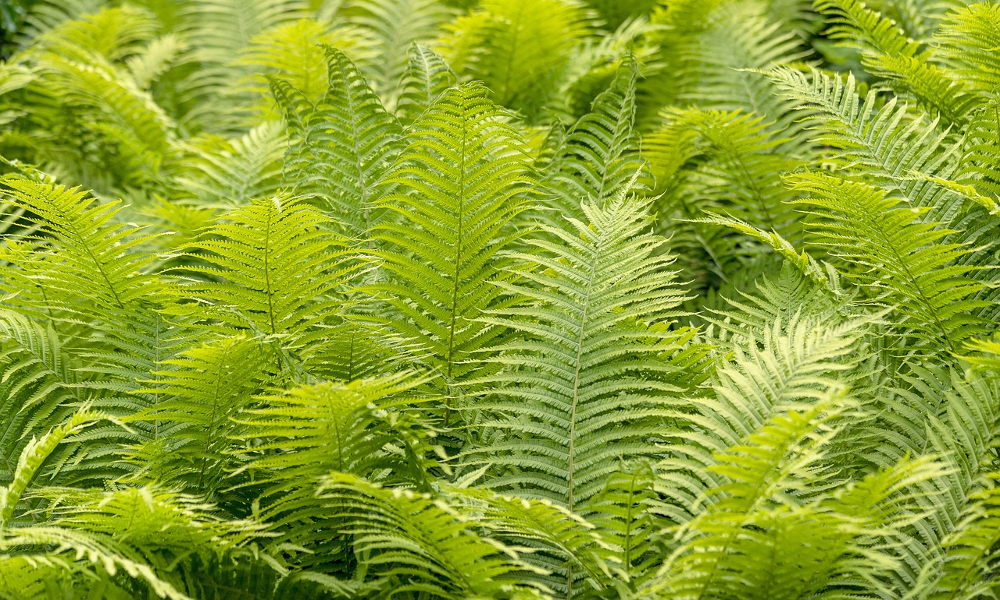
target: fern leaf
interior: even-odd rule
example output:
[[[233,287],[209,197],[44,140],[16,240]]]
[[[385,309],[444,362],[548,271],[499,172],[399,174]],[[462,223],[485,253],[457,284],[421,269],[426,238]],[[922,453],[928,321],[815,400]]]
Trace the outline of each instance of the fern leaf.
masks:
[[[43,181],[35,181],[19,175],[7,175],[0,183],[8,194],[3,197],[4,204],[28,211],[30,220],[40,226],[35,241],[54,255],[55,259],[49,263],[41,284],[60,300],[54,301],[67,308],[87,311],[100,317],[102,311],[120,310],[137,301],[156,287],[155,279],[142,271],[154,258],[136,249],[151,237],[136,235],[137,228],[115,223],[113,219],[121,209],[118,202],[102,203],[77,188],[68,189],[63,186]]]
[[[264,378],[263,366],[267,358],[260,344],[241,336],[232,336],[198,346],[186,351],[178,358],[162,362],[173,369],[156,371],[158,386],[141,391],[163,397],[148,410],[130,417],[126,421],[159,421],[172,424],[169,430],[161,432],[160,437],[134,449],[131,458],[153,477],[181,484],[199,493],[212,493],[220,486],[227,472],[236,469],[230,452],[233,446],[232,437],[239,428],[231,419],[250,402]]]
[[[334,473],[325,478],[320,488],[320,498],[340,510],[348,521],[345,531],[353,536],[355,552],[370,575],[391,584],[395,593],[422,593],[439,597],[493,597],[510,594],[522,587],[512,579],[515,574],[525,568],[519,561],[515,551],[495,541],[487,541],[476,535],[477,523],[463,517],[452,508],[427,496],[408,491],[385,489],[352,476]]]
[[[408,66],[400,82],[396,107],[397,117],[404,123],[412,123],[428,110],[433,103],[448,89],[457,84],[457,77],[441,56],[426,46],[415,44],[410,49]]]
[[[334,290],[344,282],[344,268],[338,268],[338,239],[329,233],[330,221],[322,212],[282,195],[224,213],[218,223],[191,247],[205,264],[185,266],[184,271],[201,278],[177,289],[179,295],[200,300],[192,310],[180,305],[169,312],[193,312],[202,318],[212,319],[233,329],[244,330],[250,335],[283,336],[282,346],[295,349],[309,329],[330,316],[338,304]]]
[[[554,155],[545,167],[546,176],[542,183],[554,196],[553,200],[555,212],[562,215],[578,215],[579,202],[584,199],[599,205],[620,194],[649,189],[646,166],[639,156],[637,134],[634,121],[637,68],[634,64],[621,67],[610,87],[597,97],[590,112],[579,120],[568,132]]]
[[[400,316],[387,324],[428,350],[428,363],[443,379],[446,386],[461,384],[477,367],[469,360],[502,331],[475,320],[498,300],[500,289],[490,283],[503,278],[501,254],[518,235],[508,224],[525,208],[532,179],[527,165],[523,143],[501,109],[488,100],[482,86],[469,84],[447,91],[410,130],[407,149],[400,157],[398,165],[385,179],[393,191],[378,205],[394,215],[377,227],[374,238],[381,248],[374,253],[389,280],[365,288],[391,306]],[[445,417],[447,425],[451,406],[449,397]]]
[[[848,275],[871,289],[870,296],[879,297],[883,288],[898,305],[902,325],[928,344],[943,344],[954,353],[963,340],[978,332],[980,326],[969,313],[983,303],[971,298],[982,285],[964,276],[973,269],[952,264],[968,251],[956,244],[934,243],[950,233],[918,220],[922,212],[903,205],[883,191],[868,185],[846,181],[827,175],[814,173],[795,176],[790,180],[796,189],[813,195],[800,203],[813,207],[814,214],[829,220],[814,226],[815,234],[834,255],[853,266]]]
[[[286,116],[290,132],[291,141],[285,167],[285,179],[294,183],[296,193],[316,198],[323,208],[342,221],[347,236],[364,240],[381,218],[381,212],[373,208],[378,196],[378,183],[399,153],[401,129],[395,118],[385,110],[354,64],[340,51],[328,47],[326,52],[329,80],[328,93],[315,105],[287,83],[272,81],[272,88]]]
[[[509,436],[474,452],[477,460],[491,464],[499,470],[489,487],[521,490],[528,497],[548,498],[586,516],[588,503],[623,459],[639,458],[655,452],[644,440],[657,436],[671,401],[671,393],[681,389],[671,382],[669,356],[679,349],[679,335],[665,326],[684,297],[668,268],[673,258],[655,252],[665,240],[645,231],[650,222],[642,203],[618,199],[603,209],[584,204],[590,223],[571,220],[567,229],[544,228],[557,243],[534,238],[526,242],[539,253],[518,255],[524,266],[517,269],[524,282],[501,284],[510,295],[527,298],[525,304],[490,313],[484,320],[520,333],[520,339],[498,346],[499,356],[488,360],[505,367],[505,371],[486,380],[492,385],[478,407],[496,415],[485,426]]]

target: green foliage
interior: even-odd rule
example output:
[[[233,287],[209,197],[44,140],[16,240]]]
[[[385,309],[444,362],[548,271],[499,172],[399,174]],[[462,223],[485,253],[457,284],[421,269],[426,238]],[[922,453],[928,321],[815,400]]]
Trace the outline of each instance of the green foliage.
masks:
[[[1000,9],[991,1],[839,0],[37,0],[0,6],[0,367],[0,600],[169,598],[175,600],[409,599],[970,599],[996,597],[1000,466],[1000,263]]]

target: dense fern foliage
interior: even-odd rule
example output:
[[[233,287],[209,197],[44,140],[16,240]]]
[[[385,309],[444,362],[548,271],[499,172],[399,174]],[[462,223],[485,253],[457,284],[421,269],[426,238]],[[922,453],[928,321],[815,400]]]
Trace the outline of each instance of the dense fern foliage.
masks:
[[[954,600],[1000,597],[1000,5],[992,0],[505,0],[26,0],[0,3],[0,446],[0,600],[554,599],[739,600],[860,599]]]

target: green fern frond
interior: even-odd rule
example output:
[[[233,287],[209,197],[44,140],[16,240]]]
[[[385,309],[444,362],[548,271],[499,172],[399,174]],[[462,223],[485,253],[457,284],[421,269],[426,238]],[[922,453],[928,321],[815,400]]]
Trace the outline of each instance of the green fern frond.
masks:
[[[106,416],[87,407],[83,407],[70,416],[67,420],[38,438],[33,437],[23,449],[13,472],[12,480],[9,485],[0,488],[0,541],[1,543],[11,526],[18,505],[42,466],[59,444],[69,436],[79,433]]]
[[[514,575],[529,568],[520,561],[515,550],[496,541],[481,538],[477,535],[478,523],[464,517],[453,508],[429,496],[406,491],[382,488],[350,475],[334,473],[325,477],[318,494],[331,509],[338,510],[347,521],[344,531],[353,537],[354,552],[368,578],[377,579],[392,587],[394,593],[423,594],[432,598],[510,596],[521,588],[531,587],[518,582]]]
[[[280,24],[257,35],[245,50],[236,64],[253,68],[253,74],[245,84],[252,93],[270,98],[267,79],[272,77],[281,80],[297,90],[312,103],[318,102],[329,88],[324,47],[333,47],[350,55],[355,61],[370,57],[372,50],[362,31],[351,27],[333,27],[329,24],[315,19],[304,19]],[[270,100],[260,103],[261,112],[266,114],[272,107]]]
[[[684,524],[700,512],[700,505],[707,490],[722,484],[709,468],[716,462],[715,455],[737,445],[762,427],[775,415],[792,410],[806,411],[840,385],[838,378],[849,379],[859,360],[853,355],[858,343],[860,323],[855,322],[829,327],[819,326],[815,318],[796,316],[786,324],[777,320],[759,332],[748,328],[735,333],[732,360],[719,365],[713,386],[714,396],[692,398],[693,412],[675,412],[676,429],[664,435],[671,438],[667,447],[668,457],[658,464],[656,490],[664,499],[656,510],[676,522]]]
[[[580,216],[578,208],[583,200],[601,205],[610,199],[624,193],[639,192],[650,188],[646,166],[638,154],[638,134],[635,128],[635,98],[638,73],[635,64],[621,66],[610,87],[597,97],[589,113],[582,117],[567,133],[551,157],[541,168],[546,173],[542,185],[551,194],[554,213],[560,216]]]
[[[914,171],[930,175],[947,175],[954,167],[954,153],[956,146],[947,133],[937,128],[937,121],[911,117],[906,106],[898,106],[895,98],[880,104],[878,95],[873,89],[862,100],[855,92],[855,78],[850,74],[845,80],[815,70],[808,74],[788,68],[772,69],[768,74],[782,94],[802,102],[805,110],[818,112],[812,117],[818,121],[814,143],[832,147],[836,151],[830,158],[850,172],[869,178],[874,183],[888,190],[897,190],[914,206],[935,208],[935,214],[950,218],[952,209],[943,192],[926,181],[910,177]]]
[[[460,17],[445,27],[446,35],[437,47],[459,75],[483,81],[493,93],[493,99],[499,104],[522,112],[531,120],[538,118],[550,95],[556,91],[559,72],[570,59],[572,50],[589,33],[588,13],[578,4],[568,0],[484,0],[473,13]]]
[[[504,331],[475,319],[498,302],[501,291],[494,283],[504,278],[502,253],[519,235],[509,223],[527,207],[532,179],[526,160],[524,145],[514,127],[507,122],[507,114],[487,99],[485,90],[476,83],[448,90],[411,128],[407,136],[408,146],[383,184],[392,191],[378,205],[393,216],[376,227],[374,238],[380,248],[373,252],[388,280],[365,288],[394,309],[399,316],[386,324],[427,349],[429,364],[448,386],[460,385],[478,369],[472,358]],[[449,423],[452,392],[449,388],[445,421]]]
[[[290,145],[285,165],[285,177],[296,193],[313,198],[343,224],[347,236],[360,240],[367,239],[372,229],[382,219],[382,212],[374,206],[379,197],[378,185],[400,152],[401,127],[394,117],[386,111],[355,65],[339,50],[328,48],[326,54],[329,82],[328,91],[315,106],[307,97],[287,83],[272,80],[272,89],[284,113],[289,129]]]
[[[0,481],[7,482],[13,480],[16,461],[28,443],[29,437],[55,426],[69,416],[73,405],[78,405],[85,399],[78,388],[70,357],[66,354],[56,333],[51,326],[45,327],[11,312],[4,311],[0,316],[0,336],[4,340],[0,345],[0,376],[3,401],[0,405],[0,412],[4,424],[0,441]]]
[[[459,488],[445,488],[445,498],[460,503],[454,506],[468,518],[473,518],[495,537],[512,547],[523,549],[519,558],[534,568],[520,575],[524,581],[536,581],[539,587],[552,589],[562,595],[571,596],[576,589],[585,596],[589,590],[604,590],[610,587],[611,578],[624,572],[615,566],[617,548],[604,538],[603,532],[596,525],[558,505],[544,499],[529,500],[521,497],[500,494],[477,487]]]
[[[936,51],[948,67],[954,70],[955,77],[971,86],[982,96],[989,98],[995,98],[998,85],[1000,85],[1000,64],[994,51],[1000,44],[1000,10],[994,3],[980,2],[957,8],[946,15],[936,38],[942,43]]]
[[[516,270],[522,281],[499,284],[513,298],[525,298],[521,304],[489,313],[482,321],[517,332],[519,337],[494,349],[500,355],[487,360],[506,369],[483,382],[490,384],[476,407],[494,414],[483,426],[505,433],[496,443],[472,451],[474,461],[493,465],[496,473],[487,484],[492,488],[515,489],[529,497],[548,498],[586,516],[590,499],[601,490],[607,477],[617,470],[619,462],[656,453],[647,440],[659,436],[679,385],[668,357],[682,349],[683,331],[671,331],[668,323],[685,297],[668,269],[673,257],[656,252],[666,240],[648,232],[650,221],[643,203],[618,198],[603,209],[590,204],[582,206],[590,224],[570,219],[566,229],[542,228],[552,239],[534,238],[525,241],[537,253],[516,255],[522,264]]]
[[[995,559],[996,546],[1000,541],[1000,505],[996,484],[998,474],[992,473],[983,479],[986,487],[970,495],[968,505],[953,532],[942,544],[948,549],[944,559],[944,574],[937,583],[935,592],[930,598],[954,600],[982,597],[991,593],[996,570]]]
[[[449,89],[457,84],[457,77],[441,56],[426,46],[415,44],[410,48],[408,65],[401,78],[397,94],[396,113],[401,122],[411,124],[427,111],[435,101]]]
[[[178,28],[192,48],[190,59],[200,66],[186,78],[180,89],[188,104],[195,107],[184,116],[184,120],[199,128],[218,133],[235,133],[246,120],[246,107],[239,102],[241,89],[233,90],[231,83],[253,74],[251,68],[233,63],[242,51],[252,44],[256,35],[283,24],[294,22],[306,16],[308,3],[302,0],[193,0],[182,5]],[[233,107],[229,114],[209,109],[215,102]]]
[[[156,386],[140,391],[163,398],[146,410],[125,420],[169,423],[169,428],[161,425],[160,436],[134,449],[129,458],[141,467],[135,474],[181,485],[193,491],[210,495],[222,486],[225,478],[237,465],[232,453],[235,443],[233,438],[241,428],[231,419],[251,402],[253,395],[259,392],[265,378],[264,366],[268,357],[260,343],[242,336],[233,336],[206,343],[183,352],[180,357],[163,361],[163,365],[171,369],[154,372]]]
[[[411,63],[411,48],[417,44],[426,44],[435,38],[442,25],[453,17],[455,11],[444,3],[434,0],[348,0],[339,10],[345,21],[364,32],[370,40],[369,50],[374,59],[365,62],[362,68],[370,84],[390,111],[396,111],[399,100],[398,83]]]
[[[967,122],[969,114],[981,101],[968,90],[964,80],[955,77],[932,61],[933,53],[921,50],[920,42],[906,37],[896,24],[857,0],[823,0],[817,3],[818,10],[827,16],[830,26],[826,34],[845,45],[862,51],[865,64],[875,75],[889,79],[891,86],[901,92],[908,92],[946,124],[962,124]]]
[[[304,485],[331,471],[360,475],[385,470],[392,479],[419,481],[427,472],[428,432],[421,431],[401,409],[414,400],[403,397],[404,393],[421,384],[422,380],[410,372],[357,381],[346,383],[323,383],[295,388],[280,396],[267,396],[259,399],[261,406],[245,410],[237,420],[247,428],[241,435],[263,456],[254,460],[248,468],[260,472],[260,477],[274,485],[272,493],[287,491],[288,485]]]
[[[2,198],[3,204],[27,211],[25,218],[38,226],[38,232],[29,237],[36,245],[36,252],[52,255],[39,283],[49,291],[49,302],[54,306],[91,314],[100,319],[116,309],[124,309],[150,293],[157,285],[156,279],[143,271],[154,257],[137,249],[151,237],[139,234],[139,228],[114,222],[116,215],[122,210],[119,202],[102,203],[77,188],[69,188],[42,180],[35,180],[13,173],[0,179],[0,185],[5,193]]]
[[[654,486],[655,474],[649,463],[640,463],[632,465],[622,465],[622,470],[610,476],[592,503],[594,513],[591,520],[606,542],[613,545],[624,577],[634,589],[643,583],[643,579],[653,573],[652,564],[656,561],[659,549],[654,544],[662,524],[651,509],[655,495]]]
[[[826,508],[820,500],[809,501],[801,497],[830,485],[830,473],[823,465],[826,447],[844,427],[852,406],[835,388],[819,393],[815,405],[776,414],[741,443],[717,454],[708,470],[724,478],[709,494],[709,505],[678,533],[685,542],[664,564],[652,586],[664,598],[700,598],[707,597],[792,599],[840,592],[849,598],[851,586],[860,581],[870,581],[895,564],[890,554],[862,544],[866,536],[875,536],[879,533],[859,518],[863,512],[852,506],[847,515]]]
[[[253,128],[244,135],[229,139],[218,136],[200,136],[181,146],[185,155],[180,161],[178,172],[171,184],[173,188],[173,197],[179,202],[191,203],[198,207],[214,209],[245,205],[252,199],[263,198],[277,193],[281,177],[282,157],[288,145],[280,124],[265,122]]]
[[[197,299],[197,303],[175,306],[169,312],[193,314],[233,329],[246,331],[248,335],[275,338],[283,348],[301,350],[302,339],[310,329],[331,316],[341,301],[334,292],[345,282],[345,267],[337,249],[341,242],[330,232],[331,220],[318,210],[298,202],[283,194],[223,213],[217,224],[191,246],[191,256],[201,262],[182,267],[190,282],[180,286],[177,292],[180,297]]]
[[[891,303],[898,305],[901,329],[929,344],[942,344],[952,352],[958,351],[961,341],[981,331],[981,325],[969,314],[983,303],[971,298],[983,285],[965,276],[975,268],[952,264],[969,250],[957,244],[938,243],[950,232],[920,219],[921,214],[928,211],[909,207],[877,188],[818,173],[796,175],[789,180],[795,189],[812,195],[798,202],[809,207],[818,220],[811,228],[817,242],[823,244],[831,254],[846,262],[845,274],[867,288],[870,297],[877,300],[885,293]]]

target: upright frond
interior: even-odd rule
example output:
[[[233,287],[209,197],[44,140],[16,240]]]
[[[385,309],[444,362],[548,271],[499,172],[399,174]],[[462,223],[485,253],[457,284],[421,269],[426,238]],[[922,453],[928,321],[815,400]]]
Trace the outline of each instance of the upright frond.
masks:
[[[290,146],[285,165],[285,181],[295,192],[315,199],[318,204],[342,222],[346,235],[360,240],[367,239],[374,225],[380,221],[383,212],[373,207],[378,195],[378,184],[401,150],[401,128],[396,119],[386,111],[355,65],[339,50],[328,48],[326,54],[329,82],[329,89],[315,105],[304,94],[287,83],[273,80],[272,88],[285,115],[290,137]]]
[[[486,98],[486,91],[480,85],[470,84],[448,90],[412,127],[407,137],[408,146],[384,184],[393,190],[378,206],[394,215],[376,228],[374,237],[380,248],[374,253],[388,279],[367,289],[388,304],[399,314],[387,324],[428,349],[428,362],[446,386],[459,385],[478,367],[470,358],[503,331],[475,319],[497,302],[501,289],[492,283],[504,278],[502,253],[519,234],[509,224],[515,216],[526,208],[532,182],[523,144],[505,112]]]
[[[543,228],[552,237],[526,240],[536,253],[518,255],[520,281],[501,284],[513,298],[525,297],[525,302],[489,314],[483,321],[518,332],[518,338],[494,349],[500,354],[489,361],[504,367],[504,372],[489,378],[478,407],[493,415],[482,425],[501,434],[495,443],[473,450],[470,460],[492,465],[495,473],[488,483],[489,487],[521,491],[527,497],[548,498],[586,516],[589,502],[623,460],[648,456],[657,450],[647,441],[659,435],[674,394],[679,391],[670,357],[682,349],[682,332],[671,331],[669,324],[684,296],[668,267],[673,257],[656,252],[666,240],[648,232],[650,221],[643,203],[619,199],[602,209],[588,203],[582,207],[590,223],[571,220],[564,229]]]

